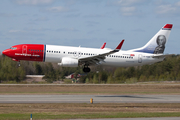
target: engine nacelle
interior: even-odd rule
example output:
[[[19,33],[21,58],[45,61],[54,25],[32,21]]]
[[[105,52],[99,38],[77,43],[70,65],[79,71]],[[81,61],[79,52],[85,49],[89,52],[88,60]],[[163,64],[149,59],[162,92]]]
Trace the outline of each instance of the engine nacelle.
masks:
[[[65,67],[78,67],[78,59],[68,58],[64,57],[64,59],[63,57],[61,63],[58,63],[58,65]]]
[[[15,61],[19,62],[19,60],[12,58],[13,61]]]

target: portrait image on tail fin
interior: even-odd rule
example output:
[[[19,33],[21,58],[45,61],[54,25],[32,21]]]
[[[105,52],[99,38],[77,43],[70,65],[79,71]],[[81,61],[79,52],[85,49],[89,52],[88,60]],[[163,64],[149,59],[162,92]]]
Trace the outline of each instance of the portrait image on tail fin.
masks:
[[[154,54],[163,54],[163,53],[165,49],[165,44],[167,43],[171,30],[173,25],[171,24],[167,24],[157,32],[144,46],[139,48],[129,50],[129,51],[136,52],[140,52]]]
[[[159,35],[156,40],[156,42],[158,46],[155,48],[154,53],[155,54],[162,54],[163,53],[165,48],[166,38],[164,35]]]

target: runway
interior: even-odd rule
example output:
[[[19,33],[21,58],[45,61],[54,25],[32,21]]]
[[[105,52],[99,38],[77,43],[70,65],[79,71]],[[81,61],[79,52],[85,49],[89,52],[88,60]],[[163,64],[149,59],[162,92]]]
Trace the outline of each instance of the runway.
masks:
[[[180,95],[0,95],[0,103],[90,103],[90,99],[93,98],[93,102],[96,103],[180,103]]]

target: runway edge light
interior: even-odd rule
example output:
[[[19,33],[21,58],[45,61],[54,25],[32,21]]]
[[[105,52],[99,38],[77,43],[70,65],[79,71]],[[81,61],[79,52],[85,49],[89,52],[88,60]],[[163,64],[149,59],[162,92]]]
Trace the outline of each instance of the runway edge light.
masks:
[[[93,98],[91,98],[90,101],[91,104],[93,104]]]

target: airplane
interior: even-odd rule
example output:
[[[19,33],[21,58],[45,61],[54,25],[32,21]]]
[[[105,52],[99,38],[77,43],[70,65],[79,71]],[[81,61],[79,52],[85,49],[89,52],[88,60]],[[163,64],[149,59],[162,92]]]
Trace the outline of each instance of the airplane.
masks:
[[[100,49],[94,48],[77,47],[67,46],[52,45],[36,44],[22,44],[13,46],[8,49],[4,50],[2,53],[7,56],[11,58],[12,58],[12,60],[20,62],[20,60],[34,61],[43,62],[51,62],[58,63],[58,65],[65,67],[74,67],[83,66],[83,71],[86,73],[90,72],[90,70],[89,66],[96,65],[102,65],[111,66],[122,67],[139,66],[147,64],[150,64],[161,61],[168,55],[163,54],[165,47],[165,45],[168,39],[173,25],[171,24],[166,24],[163,28],[158,31],[149,41],[149,42],[142,47],[140,48],[125,51],[121,50],[120,50],[124,42],[124,40],[122,40],[118,46],[114,49],[104,48],[106,44],[105,42],[102,47]]]

